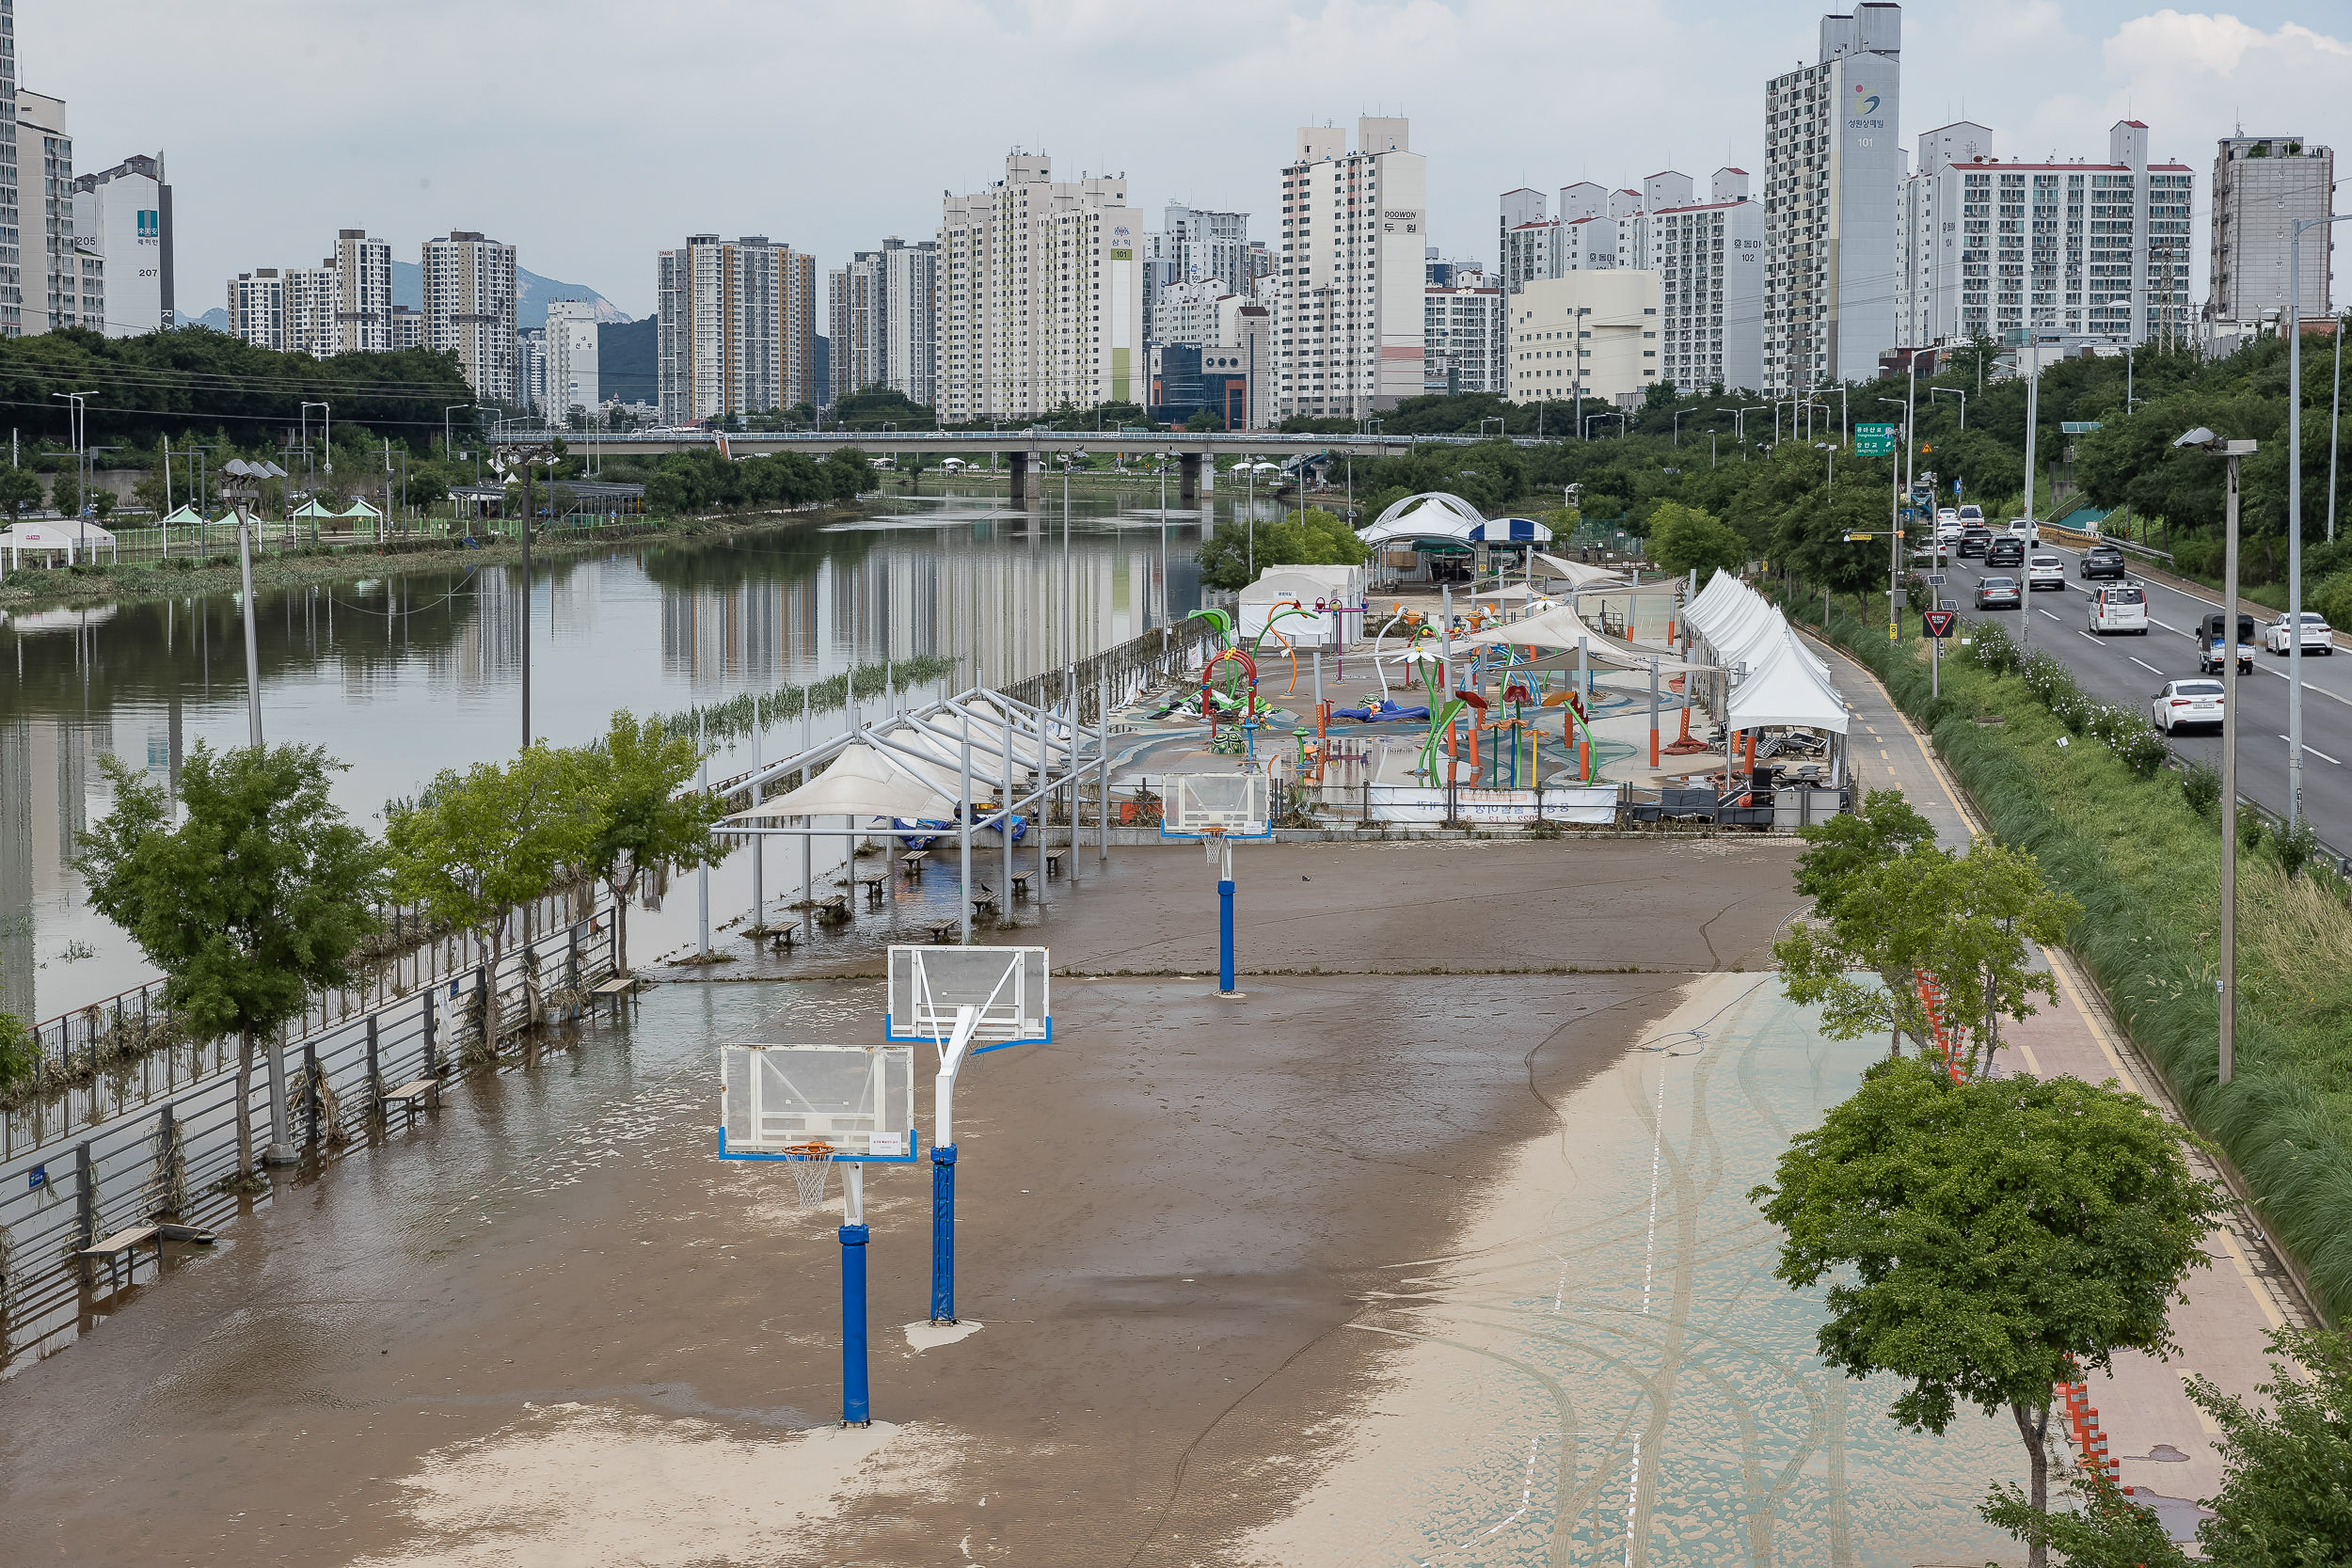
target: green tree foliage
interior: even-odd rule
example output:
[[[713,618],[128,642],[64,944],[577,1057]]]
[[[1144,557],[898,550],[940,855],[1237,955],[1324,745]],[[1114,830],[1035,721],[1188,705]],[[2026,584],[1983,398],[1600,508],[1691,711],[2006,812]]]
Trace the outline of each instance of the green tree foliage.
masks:
[[[844,447],[820,462],[794,451],[733,462],[709,448],[671,454],[638,464],[609,463],[610,477],[619,478],[632,471],[644,482],[649,510],[671,515],[789,508],[851,499],[879,486],[879,480],[862,451]]]
[[[1706,512],[1674,501],[1663,501],[1653,508],[1645,523],[1651,559],[1663,569],[1678,576],[1696,570],[1703,583],[1719,568],[1737,573],[1750,558],[1751,548],[1746,537]]]
[[[1869,789],[1857,809],[1800,829],[1798,837],[1808,846],[1797,858],[1795,880],[1798,893],[1814,898],[1816,916],[1826,919],[1836,912],[1838,902],[1865,873],[1935,841],[1932,826],[1910,803],[1900,788]]]
[[[579,752],[580,785],[589,816],[588,845],[581,857],[581,867],[605,882],[614,895],[616,911],[616,967],[626,973],[626,916],[628,902],[646,870],[664,863],[687,869],[720,862],[726,850],[710,833],[726,811],[719,794],[681,792],[697,768],[697,751],[690,736],[666,734],[659,720],[637,721],[625,710],[614,713],[602,745]]]
[[[1933,974],[1945,988],[1948,1021],[1963,1026],[1969,1070],[1976,1071],[1998,1044],[1998,1021],[2003,1014],[2018,1021],[2032,1014],[2030,995],[2056,996],[2051,975],[2029,967],[2033,943],[2060,943],[2080,907],[2072,897],[2049,889],[2030,856],[1980,838],[1961,857],[1925,843],[1847,875],[1822,925],[1801,924],[1773,945],[1785,992],[1794,1003],[1821,1006],[1825,1033],[1846,1040],[1897,1029],[1926,1040],[1926,1016],[1911,982],[1915,971]],[[1855,978],[1856,970],[1879,975],[1876,985]]]
[[[62,517],[78,517],[82,514],[84,503],[84,488],[79,475],[70,470],[60,470],[52,476],[50,490],[50,505]]]
[[[1361,564],[1368,549],[1342,518],[1318,507],[1309,509],[1303,528],[1296,514],[1286,514],[1279,519],[1256,521],[1253,530],[1229,525],[1221,529],[1196,550],[1195,560],[1203,567],[1202,580],[1208,587],[1228,591],[1239,590],[1255,578],[1248,565],[1253,560],[1258,572],[1276,564]]]
[[[40,506],[43,499],[43,489],[38,473],[27,467],[11,466],[0,471],[0,508],[4,508],[12,521],[21,520],[24,509]]]
[[[0,1010],[0,1092],[30,1078],[36,1070],[38,1059],[38,1044],[31,1032],[15,1014]]]
[[[2272,1334],[2273,1377],[2259,1388],[2268,1410],[2230,1396],[2201,1375],[2189,1381],[2190,1395],[2221,1429],[2224,1475],[2220,1493],[2210,1501],[2216,1516],[2201,1524],[2200,1540],[2209,1562],[2275,1565],[2279,1568],[2334,1568],[2352,1563],[2352,1337],[2341,1331],[2280,1330]]]
[[[2187,1568],[2189,1561],[2153,1510],[2137,1505],[2106,1471],[2075,1470],[2065,1482],[2076,1505],[2071,1510],[2038,1510],[2024,1490],[2011,1481],[1997,1485],[1980,1509],[1983,1518],[2036,1549],[2057,1552],[2069,1568]]]
[[[77,841],[89,904],[128,933],[166,977],[165,1003],[196,1038],[239,1036],[237,1134],[240,1171],[254,1170],[247,1097],[255,1041],[300,1013],[312,990],[351,982],[351,955],[375,923],[372,908],[384,884],[382,851],[332,803],[327,777],[341,768],[315,747],[285,746],[215,753],[199,741],[180,780],[183,819],[175,829],[165,792],[112,756],[100,759],[117,797],[114,808]]]
[[[2186,1136],[2138,1097],[2071,1079],[1975,1078],[1955,1085],[1938,1067],[1906,1056],[1874,1064],[1857,1092],[1792,1141],[1777,1166],[1775,1183],[1750,1194],[1786,1238],[1775,1275],[1794,1289],[1830,1283],[1817,1345],[1823,1359],[1856,1378],[1889,1372],[1908,1385],[1889,1411],[1900,1425],[1942,1434],[1963,1403],[2010,1414],[2028,1454],[2030,1509],[2047,1512],[2046,1435],[2054,1386],[2108,1367],[2117,1349],[2169,1350],[2168,1310],[2188,1271],[2211,1261],[2199,1246],[2220,1207],[2220,1196],[2190,1171],[2184,1153]],[[2046,1563],[2046,1545],[2029,1542],[2029,1564]]]
[[[477,763],[465,770],[444,769],[414,800],[390,801],[386,808],[387,836],[394,896],[422,906],[435,920],[477,932],[496,958],[502,953],[508,913],[556,886],[559,870],[582,867],[594,841],[594,818],[579,756],[535,743],[508,763]]]
[[[872,387],[840,398],[827,413],[826,423],[829,429],[881,432],[888,425],[901,431],[930,430],[937,424],[934,408],[914,403],[899,391],[882,387]],[[814,423],[813,415],[802,423]]]
[[[1194,412],[1184,422],[1184,430],[1197,433],[1216,433],[1225,430],[1225,420],[1216,411],[1204,407]]]

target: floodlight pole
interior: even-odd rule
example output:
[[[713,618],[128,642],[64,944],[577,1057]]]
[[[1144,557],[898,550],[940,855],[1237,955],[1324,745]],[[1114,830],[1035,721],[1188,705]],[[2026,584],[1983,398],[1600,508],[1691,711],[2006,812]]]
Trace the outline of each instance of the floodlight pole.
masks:
[[[853,1161],[843,1163],[844,1223],[839,1228],[842,1289],[843,1426],[862,1428],[871,1426],[867,1347],[866,1245],[870,1235],[863,1216],[863,1164]]]
[[[250,547],[250,520],[247,502],[242,496],[236,501],[244,637],[247,680],[249,744],[257,752],[264,745],[259,689],[257,641]]]
[[[971,945],[973,933],[971,895],[973,786],[973,765],[970,734],[970,717],[966,713],[962,726],[961,800],[959,815],[961,923],[961,941],[962,945]]]
[[[980,1012],[977,1006],[960,1006],[951,1037],[941,1048],[941,1062],[935,1078],[932,1283],[930,1322],[935,1324],[956,1323],[954,1243],[956,1150],[952,1111],[954,1083],[977,1028]]]

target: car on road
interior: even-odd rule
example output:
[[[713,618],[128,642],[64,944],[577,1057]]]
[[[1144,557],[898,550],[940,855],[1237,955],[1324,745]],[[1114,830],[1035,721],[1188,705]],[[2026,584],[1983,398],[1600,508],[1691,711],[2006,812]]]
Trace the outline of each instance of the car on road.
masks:
[[[2093,637],[2119,634],[2147,636],[2149,628],[2145,590],[2137,584],[2121,583],[2088,591],[2090,598],[2089,628]]]
[[[2028,563],[2026,577],[2028,592],[2053,589],[2063,592],[2066,586],[2063,565],[2059,558],[2052,555],[2034,555]]]
[[[1939,539],[1933,542],[1913,547],[1909,553],[1911,561],[1916,565],[1934,566],[1944,566],[1949,563],[1951,553],[1951,545],[1947,541]]]
[[[2184,679],[2169,682],[2151,699],[2151,713],[2153,725],[2169,736],[2183,725],[2210,725],[2220,728],[2225,722],[2223,688],[2220,682],[2209,679]]]
[[[1980,526],[1983,522],[1982,509],[1975,503],[1961,505],[1958,509],[1958,516],[1963,527],[1973,524]]]
[[[2301,614],[2301,641],[2305,651],[2330,656],[2333,650],[2332,631],[2324,617],[2315,611],[2304,610]],[[2265,631],[2265,644],[2269,653],[2284,657],[2290,651],[2291,629],[2288,615],[2280,614]]]
[[[2026,565],[2026,544],[2022,539],[2003,535],[1991,538],[1986,552],[1986,563],[1988,567],[1996,568],[2006,567],[2022,568]]]
[[[1963,533],[1963,526],[1955,518],[1947,517],[1937,522],[1933,535],[1940,544],[1957,545]]]
[[[2079,568],[2079,576],[2086,580],[2095,578],[2123,578],[2127,574],[2123,552],[2115,545],[2094,543],[2084,551]]]
[[[2001,608],[2022,609],[2023,595],[2016,578],[2006,576],[1989,576],[1979,580],[1975,592],[1975,607],[1980,610]]]
[[[2211,612],[2202,617],[2200,639],[2200,671],[2209,675],[2223,673],[2225,616],[2219,612]],[[2252,645],[2255,640],[2254,621],[2251,613],[2242,612],[2238,615],[2235,655],[2240,673],[2250,673],[2252,666]]]
[[[2015,518],[2009,521],[2006,531],[2011,536],[2028,545],[2038,543],[2038,531],[2035,524],[2026,518]]]
[[[1957,552],[1962,559],[1984,555],[1992,541],[1992,532],[1980,522],[1973,524],[1964,524]]]

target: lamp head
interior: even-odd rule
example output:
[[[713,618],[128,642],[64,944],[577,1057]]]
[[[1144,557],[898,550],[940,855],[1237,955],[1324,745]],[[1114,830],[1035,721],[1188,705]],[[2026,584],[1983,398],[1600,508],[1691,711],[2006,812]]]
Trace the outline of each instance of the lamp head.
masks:
[[[2174,448],[2186,449],[2190,448],[2212,449],[2218,440],[2214,432],[2207,427],[2200,426],[2177,437],[2173,443]]]

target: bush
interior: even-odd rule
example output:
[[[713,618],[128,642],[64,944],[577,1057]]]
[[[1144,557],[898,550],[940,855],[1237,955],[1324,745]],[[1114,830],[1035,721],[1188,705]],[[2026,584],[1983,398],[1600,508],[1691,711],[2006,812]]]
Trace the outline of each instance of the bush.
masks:
[[[2318,846],[2317,836],[2307,816],[2292,824],[2280,827],[2273,838],[2273,853],[2289,878],[2298,876],[2314,856]]]
[[[2198,815],[2208,821],[2217,821],[2222,784],[2221,774],[2216,767],[2201,762],[2184,763],[2180,784],[2184,798]]]
[[[1975,627],[1969,652],[1972,661],[1990,673],[1998,675],[2015,673],[2021,661],[2019,650],[2005,629],[1996,625],[1985,623]]]
[[[13,1014],[0,1011],[0,1090],[31,1077],[37,1068],[38,1045],[30,1030]]]
[[[2328,578],[2310,590],[2307,598],[2307,606],[2323,615],[2332,627],[2352,629],[2352,571],[2346,571]]]

